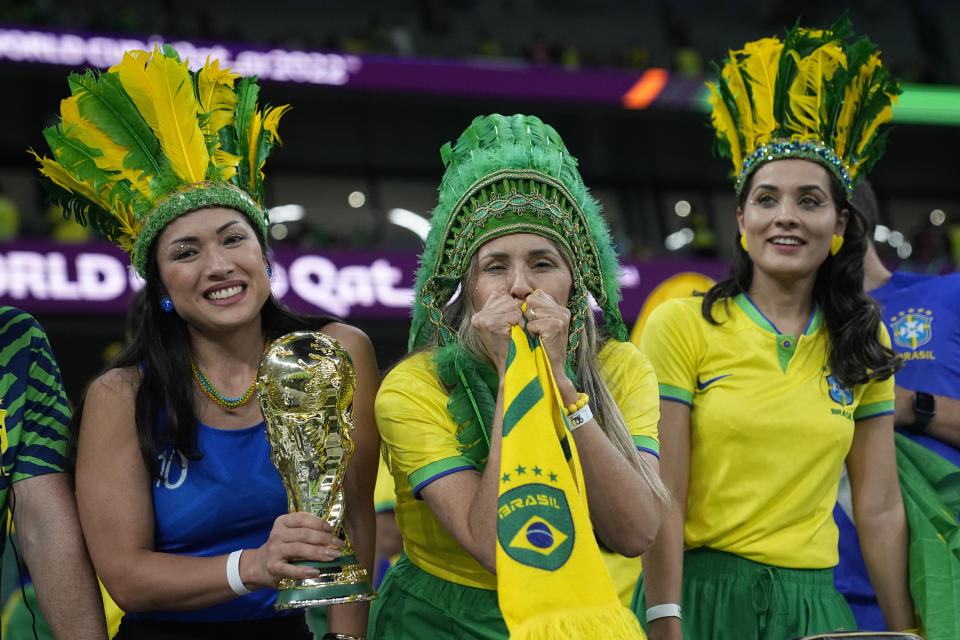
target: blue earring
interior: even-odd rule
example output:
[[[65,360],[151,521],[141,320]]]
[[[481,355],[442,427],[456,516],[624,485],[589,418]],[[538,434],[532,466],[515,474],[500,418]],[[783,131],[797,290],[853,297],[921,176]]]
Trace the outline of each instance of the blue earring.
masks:
[[[268,278],[272,278],[272,270],[271,266],[267,265],[266,268],[266,270]]]
[[[169,296],[163,296],[160,301],[160,305],[163,311],[169,313],[174,310],[174,305],[172,301]]]

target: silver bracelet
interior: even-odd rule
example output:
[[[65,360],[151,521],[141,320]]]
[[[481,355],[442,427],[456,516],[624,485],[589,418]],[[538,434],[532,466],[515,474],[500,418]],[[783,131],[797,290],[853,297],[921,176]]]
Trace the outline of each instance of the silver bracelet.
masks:
[[[232,591],[238,596],[244,596],[253,592],[246,588],[240,576],[239,567],[240,558],[243,552],[243,548],[230,553],[227,559],[226,568],[226,572],[228,583]]]
[[[675,617],[682,620],[681,609],[680,604],[670,603],[665,603],[652,606],[646,609],[646,620],[648,623],[661,618],[668,617]]]

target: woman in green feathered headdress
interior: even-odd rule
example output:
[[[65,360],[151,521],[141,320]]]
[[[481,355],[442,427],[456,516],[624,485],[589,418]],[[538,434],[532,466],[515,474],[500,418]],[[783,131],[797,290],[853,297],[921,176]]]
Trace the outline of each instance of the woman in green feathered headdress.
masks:
[[[776,640],[857,627],[847,604],[834,587],[832,568],[838,563],[837,530],[832,515],[845,462],[863,551],[889,629],[915,627],[907,576],[907,531],[893,448],[893,373],[899,368],[876,305],[863,292],[865,229],[863,217],[850,203],[850,189],[880,157],[886,137],[877,128],[888,120],[899,89],[880,62],[879,52],[867,38],[855,39],[846,17],[826,30],[790,29],[783,40],[768,37],[732,51],[711,91],[718,150],[733,160],[739,230],[731,273],[703,296],[667,301],[651,314],[640,343],[652,360],[660,386],[664,481],[684,507],[668,513],[654,547],[644,557],[644,572],[632,605],[653,640],[751,638]]]
[[[132,312],[135,332],[129,345],[90,386],[75,420],[77,498],[85,537],[97,572],[116,603],[126,612],[117,638],[312,638],[301,613],[275,612],[276,586],[281,578],[312,578],[316,570],[290,564],[295,560],[327,561],[339,556],[342,544],[326,522],[308,513],[288,514],[287,494],[272,462],[253,382],[267,342],[294,330],[323,330],[350,352],[358,381],[354,401],[356,449],[347,473],[347,527],[358,557],[368,568],[372,567],[374,518],[372,498],[378,439],[371,409],[378,384],[377,366],[369,339],[360,331],[329,318],[293,315],[272,296],[266,239],[267,215],[263,200],[263,165],[278,137],[277,123],[288,107],[259,109],[256,78],[240,78],[212,60],[193,72],[171,47],[152,51],[130,51],[109,71],[70,75],[71,95],[60,103],[60,123],[43,131],[54,158],[38,158],[52,197],[80,222],[87,223],[127,250],[145,285]],[[367,614],[361,603],[330,608],[330,629],[362,636]]]
[[[387,575],[372,615],[373,638],[508,637],[502,611],[524,607],[503,591],[504,568],[497,564],[498,529],[498,489],[528,477],[548,484],[557,481],[555,470],[531,464],[499,474],[504,430],[504,382],[515,360],[508,353],[512,325],[524,325],[531,341],[540,340],[565,408],[580,416],[593,415],[573,431],[598,541],[627,556],[641,553],[656,532],[665,495],[658,478],[657,409],[655,381],[646,358],[629,342],[619,311],[618,265],[606,225],[577,171],[577,162],[554,129],[535,117],[490,115],[476,118],[455,143],[440,150],[446,168],[417,278],[409,347],[413,354],[387,374],[376,401],[376,414],[397,493],[397,521],[404,540],[405,555]],[[526,532],[548,555],[553,552],[548,542],[561,539],[552,526],[541,522],[543,539]],[[602,311],[603,325],[597,323],[590,296]],[[533,637],[511,627],[511,637]]]

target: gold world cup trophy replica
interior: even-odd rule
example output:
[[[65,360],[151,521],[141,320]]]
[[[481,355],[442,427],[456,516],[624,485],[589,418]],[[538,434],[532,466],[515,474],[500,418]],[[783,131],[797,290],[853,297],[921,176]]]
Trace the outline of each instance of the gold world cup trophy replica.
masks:
[[[344,474],[353,450],[351,435],[353,428],[352,401],[356,385],[355,373],[349,354],[336,340],[322,333],[302,331],[288,334],[274,341],[267,350],[260,365],[256,383],[273,462],[279,472],[288,497],[289,510],[309,512],[327,520],[346,543],[341,557],[329,562],[299,561],[294,564],[314,566],[321,572],[319,576],[303,580],[281,579],[275,608],[279,610],[302,608],[374,599],[377,595],[371,585],[368,573],[355,557],[344,527]]]

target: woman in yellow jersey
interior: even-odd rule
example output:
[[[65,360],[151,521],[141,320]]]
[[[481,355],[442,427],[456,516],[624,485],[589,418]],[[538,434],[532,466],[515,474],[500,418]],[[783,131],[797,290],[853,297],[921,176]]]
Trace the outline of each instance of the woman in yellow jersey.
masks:
[[[890,117],[889,105],[900,90],[882,67],[875,47],[865,39],[854,41],[846,17],[825,31],[793,28],[782,42],[774,37],[751,43],[732,54],[711,94],[719,150],[733,159],[738,201],[738,236],[731,274],[702,297],[669,300],[653,311],[640,342],[654,365],[660,387],[663,478],[680,506],[667,515],[656,542],[644,558],[644,573],[632,605],[653,639],[755,638],[777,640],[856,626],[848,607],[833,587],[832,568],[838,561],[837,532],[832,516],[842,464],[847,463],[864,554],[889,629],[915,627],[907,576],[907,527],[898,484],[893,438],[893,374],[898,366],[875,304],[862,293],[865,224],[849,201],[850,189],[880,156],[884,141],[876,128]]]
[[[452,147],[448,144],[440,151],[447,166],[418,278],[409,348],[414,352],[387,374],[374,406],[387,460],[395,484],[397,522],[404,541],[404,554],[387,574],[370,618],[373,639],[507,638],[508,632],[497,596],[498,482],[538,476],[545,485],[556,482],[556,469],[520,466],[498,475],[503,419],[503,382],[512,325],[522,324],[543,343],[565,406],[586,397],[594,415],[573,431],[597,538],[610,548],[630,556],[643,552],[656,534],[665,497],[657,473],[657,403],[655,378],[646,358],[630,343],[618,309],[617,260],[606,227],[576,168],[577,163],[555,131],[535,117],[491,115],[477,118]],[[546,522],[527,529],[527,540],[547,557],[554,549],[548,542],[563,535]],[[588,292],[603,309],[604,324],[599,328],[588,303]],[[597,553],[596,569],[605,571]]]

